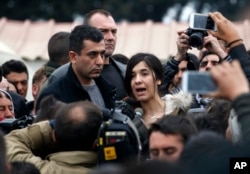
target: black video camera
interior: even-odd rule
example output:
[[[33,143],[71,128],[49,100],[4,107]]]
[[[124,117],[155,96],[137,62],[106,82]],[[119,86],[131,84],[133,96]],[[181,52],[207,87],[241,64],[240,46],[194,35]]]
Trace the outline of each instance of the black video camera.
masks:
[[[203,38],[206,36],[208,36],[208,34],[205,30],[201,30],[197,29],[188,28],[186,32],[186,33],[189,37],[189,45],[196,48],[200,50],[201,48],[202,50],[203,44]]]
[[[25,115],[18,119],[5,119],[1,121],[0,122],[0,130],[1,130],[5,133],[3,134],[7,134],[13,130],[18,129],[24,128],[33,123],[34,118],[32,117],[34,116],[27,116]]]

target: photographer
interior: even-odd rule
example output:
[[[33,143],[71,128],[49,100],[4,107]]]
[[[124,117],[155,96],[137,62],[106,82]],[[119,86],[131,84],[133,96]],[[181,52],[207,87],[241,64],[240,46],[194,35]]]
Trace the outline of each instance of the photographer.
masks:
[[[163,75],[164,73],[162,85],[160,87],[160,91],[163,95],[168,94],[175,93],[179,91],[179,85],[181,84],[182,76],[183,72],[187,70],[194,70],[198,69],[198,58],[193,54],[187,52],[190,47],[187,43],[186,43],[182,41],[185,41],[180,38],[184,38],[188,39],[188,36],[182,32],[178,32],[178,37],[176,42],[177,48],[177,52],[175,56],[170,58],[167,62],[163,64]]]
[[[102,115],[100,110],[92,103],[88,101],[81,101],[79,102],[74,102],[66,105],[65,107],[61,108],[54,121],[43,121],[32,125],[26,128],[10,132],[5,138],[7,146],[7,159],[11,162],[20,160],[30,162],[36,165],[36,167],[40,170],[41,174],[53,173],[54,174],[82,174],[89,173],[91,169],[96,166],[97,160],[97,155],[94,149],[98,131],[102,121]],[[45,153],[46,150],[50,151],[49,155],[44,158],[37,154]]]
[[[202,45],[199,47],[198,48],[200,51],[199,56],[200,62],[202,57],[201,57],[204,52],[211,52],[215,54],[222,59],[228,58],[227,57],[227,48],[226,50],[224,43],[223,45],[223,41],[221,41],[217,38],[215,37],[210,34],[207,35],[203,37],[205,38],[202,38]],[[187,34],[187,31],[182,31],[178,39],[179,39],[178,43],[179,42],[184,45],[190,49],[192,49],[192,47],[190,44],[190,37],[192,37]]]
[[[178,36],[176,43],[177,45],[177,54],[168,61],[167,63],[163,64],[164,75],[163,84],[160,91],[164,94],[170,93],[174,93],[179,91],[179,87],[178,87],[181,83],[182,75],[185,70],[196,70],[200,69],[200,65],[201,59],[203,59],[205,55],[204,54],[209,52],[214,54],[219,60],[217,61],[226,60],[231,61],[231,57],[227,55],[227,50],[224,41],[220,40],[213,36],[209,34],[204,30],[194,30],[190,28],[182,31],[177,32]],[[194,56],[187,51],[193,47],[194,47],[200,50],[199,59]],[[211,65],[207,63],[208,67],[203,66],[204,69],[210,69]]]
[[[217,26],[217,31],[213,31],[209,30],[208,33],[214,37],[219,38],[225,43],[226,43],[227,48],[225,49],[228,51],[228,55],[225,57],[219,51],[216,46],[214,46],[216,42],[212,42],[208,39],[204,38],[204,46],[209,50],[213,51],[219,55],[222,59],[230,62],[235,59],[239,60],[239,61],[244,72],[249,82],[250,80],[250,69],[246,67],[248,67],[250,63],[249,55],[248,55],[245,47],[239,33],[236,28],[234,24],[223,16],[222,14],[218,12],[213,12],[215,13],[209,13],[209,15],[215,23]],[[207,42],[212,43],[208,45],[207,46]],[[197,95],[196,98],[197,100]]]
[[[187,52],[188,49],[192,49],[192,47],[194,47],[200,50],[199,57],[199,66],[197,70],[201,71],[209,71],[215,66],[220,63],[224,60],[229,61],[233,60],[232,59],[227,53],[227,49],[225,46],[225,41],[219,39],[210,34],[210,30],[201,29],[199,30],[191,28],[188,28],[187,30],[179,32],[179,36],[177,42],[180,45],[184,48],[181,53],[183,58],[179,58],[179,61],[185,58],[185,51]],[[194,97],[194,101],[192,105],[192,108],[205,108],[207,104],[211,101],[211,98],[205,97],[207,96],[202,96],[199,94],[195,94]],[[176,56],[174,60],[178,60],[178,56]],[[179,49],[178,52],[180,52]]]
[[[163,64],[163,75],[164,73],[162,85],[160,87],[161,93],[165,95],[165,94],[169,94],[178,92],[180,89],[179,85],[181,84],[182,76],[183,72],[187,70],[194,70],[198,69],[198,65],[199,61],[196,55],[187,52],[190,47],[188,44],[182,43],[180,38],[183,37],[182,32],[178,32],[178,37],[176,43],[177,48],[177,52],[175,56],[171,57],[167,62]]]

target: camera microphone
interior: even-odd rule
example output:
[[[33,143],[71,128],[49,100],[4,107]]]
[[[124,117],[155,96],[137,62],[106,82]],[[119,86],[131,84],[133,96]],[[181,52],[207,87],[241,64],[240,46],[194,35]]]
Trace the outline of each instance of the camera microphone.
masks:
[[[104,122],[105,121],[109,120],[112,116],[112,111],[106,108],[102,108],[101,110],[103,117]]]

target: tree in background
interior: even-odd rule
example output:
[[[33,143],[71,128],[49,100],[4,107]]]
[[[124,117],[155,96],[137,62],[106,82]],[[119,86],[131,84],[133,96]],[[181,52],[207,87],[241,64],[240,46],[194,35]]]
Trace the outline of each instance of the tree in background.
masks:
[[[250,0],[211,0],[207,1],[193,0],[187,1],[189,0],[62,0],[37,0],[33,1],[21,0],[2,0],[0,3],[0,17],[6,17],[10,19],[21,20],[29,19],[32,20],[47,20],[52,18],[59,22],[72,22],[76,16],[81,16],[90,10],[94,9],[99,8],[105,9],[111,12],[117,21],[126,20],[132,22],[142,22],[148,19],[150,19],[156,22],[161,22],[165,13],[172,7],[179,7],[175,9],[176,15],[171,18],[178,21],[182,20],[181,19],[181,15],[187,6],[187,4],[194,3],[194,11],[200,13],[208,11],[219,11],[223,13],[226,17],[232,20],[240,20],[250,16],[247,12],[250,7]]]

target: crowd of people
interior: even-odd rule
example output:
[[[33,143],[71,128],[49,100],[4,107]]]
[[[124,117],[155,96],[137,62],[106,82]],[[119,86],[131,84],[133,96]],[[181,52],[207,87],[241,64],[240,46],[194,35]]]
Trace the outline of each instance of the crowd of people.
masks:
[[[5,174],[37,173],[46,174],[50,173],[57,174],[97,174],[108,173],[124,174],[143,173],[148,174],[157,172],[162,173],[229,173],[230,167],[230,159],[237,157],[241,158],[250,157],[248,146],[250,142],[250,101],[250,92],[249,88],[250,76],[250,56],[245,47],[244,42],[234,24],[219,12],[208,13],[217,26],[217,31],[207,31],[208,35],[204,36],[199,55],[190,54],[189,36],[185,30],[177,32],[178,37],[176,42],[177,54],[162,63],[157,56],[146,52],[139,52],[129,58],[121,54],[114,54],[117,38],[117,26],[112,14],[105,10],[97,9],[85,14],[84,23],[73,28],[71,32],[59,32],[54,34],[48,42],[49,61],[38,69],[33,77],[29,77],[28,69],[22,61],[10,60],[1,65],[0,84],[0,128],[6,124],[8,119],[13,121],[8,124],[14,128],[8,132],[0,131],[0,173]],[[139,148],[138,158],[122,162],[102,164],[98,161],[99,157],[98,145],[108,141],[113,143],[103,151],[110,159],[120,158],[115,151],[115,142],[124,142],[124,131],[106,132],[110,139],[98,139],[102,123],[111,124],[112,113],[122,106],[127,107],[121,116],[131,119],[138,132],[139,138],[143,146]],[[195,70],[201,72],[209,72],[218,87],[217,91],[205,94],[189,93],[181,89],[182,78],[184,71]],[[26,100],[29,79],[32,78],[32,87],[33,101]],[[16,128],[12,124],[22,124],[27,117],[31,118],[32,123]],[[130,115],[135,113],[137,120]]]

